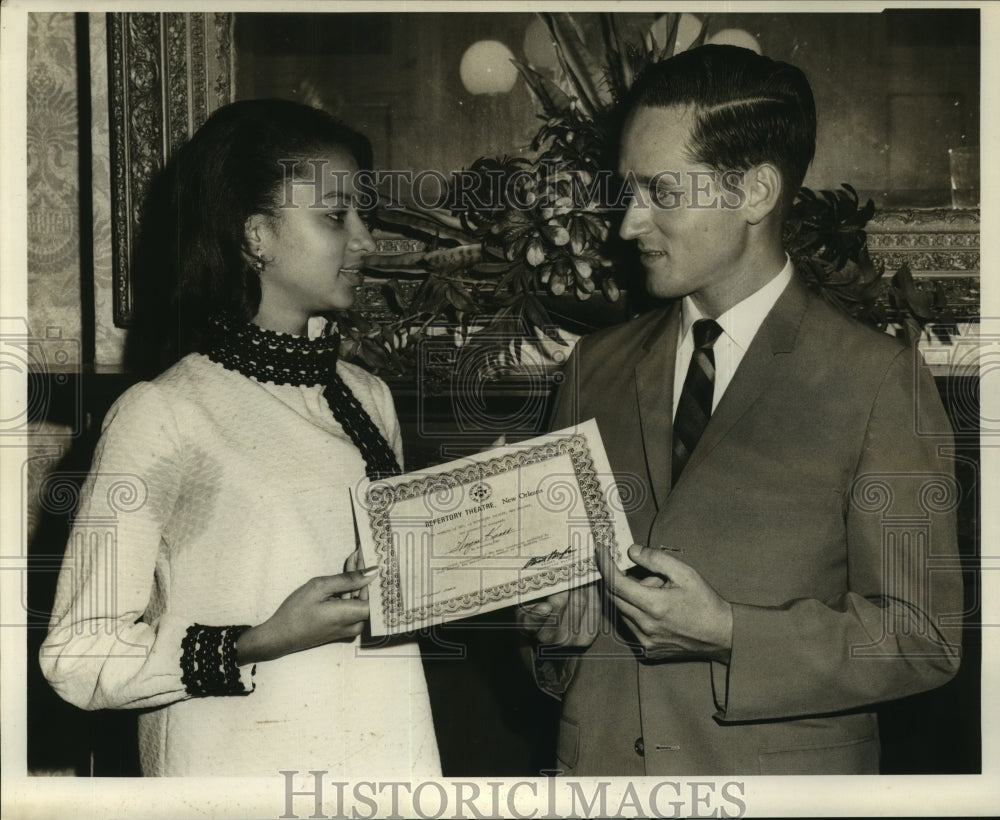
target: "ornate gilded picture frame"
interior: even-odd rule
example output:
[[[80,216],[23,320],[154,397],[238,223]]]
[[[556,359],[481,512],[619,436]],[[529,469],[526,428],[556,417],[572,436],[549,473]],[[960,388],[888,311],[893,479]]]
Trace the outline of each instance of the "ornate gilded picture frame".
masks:
[[[234,57],[231,13],[111,13],[107,14],[109,66],[113,276],[114,297],[113,316],[116,327],[129,327],[133,320],[133,291],[130,279],[130,262],[144,197],[151,180],[174,149],[187,140],[216,108],[232,100]]]

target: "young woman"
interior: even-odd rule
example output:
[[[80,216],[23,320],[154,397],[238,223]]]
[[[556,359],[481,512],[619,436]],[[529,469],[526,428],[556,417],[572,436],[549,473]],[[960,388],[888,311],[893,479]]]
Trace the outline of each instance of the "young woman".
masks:
[[[369,613],[364,588],[373,576],[358,570],[349,489],[363,479],[397,472],[401,463],[400,431],[388,389],[379,379],[337,358],[338,336],[309,334],[317,316],[351,307],[363,256],[375,247],[355,204],[351,176],[369,163],[368,142],[323,112],[284,100],[241,101],[218,110],[178,154],[164,179],[169,194],[162,225],[145,226],[159,237],[160,261],[174,266],[177,284],[168,316],[178,327],[182,358],[159,376],[131,387],[112,407],[83,490],[40,660],[47,679],[63,698],[85,709],[139,708],[140,763],[146,775],[277,775],[280,770],[327,771],[331,777],[439,775],[439,763],[422,666],[415,643],[367,648],[358,640]]]

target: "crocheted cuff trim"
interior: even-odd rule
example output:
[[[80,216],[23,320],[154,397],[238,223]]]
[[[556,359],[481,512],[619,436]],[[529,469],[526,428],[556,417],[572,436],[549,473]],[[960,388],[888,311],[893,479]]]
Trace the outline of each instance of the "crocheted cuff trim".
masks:
[[[252,682],[253,669],[251,671],[251,687],[247,688],[237,662],[236,643],[240,635],[250,627],[246,625],[217,627],[194,624],[188,627],[181,645],[182,651],[181,659],[182,681],[188,694],[195,697],[250,694],[256,686]]]

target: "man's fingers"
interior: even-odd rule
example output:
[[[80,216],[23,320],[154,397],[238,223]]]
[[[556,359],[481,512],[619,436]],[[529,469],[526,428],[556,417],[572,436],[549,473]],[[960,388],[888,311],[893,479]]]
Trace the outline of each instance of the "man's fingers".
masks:
[[[535,633],[553,620],[552,607],[546,600],[520,605],[517,609],[517,619],[521,628],[530,633]]]
[[[674,582],[682,584],[691,578],[692,571],[690,566],[673,556],[670,552],[663,548],[651,548],[634,545],[629,548],[629,555],[637,564]]]
[[[665,585],[659,577],[656,582],[647,578],[640,581],[629,577],[620,571],[607,551],[599,548],[596,551],[596,560],[604,578],[607,592],[611,595],[617,608],[624,611],[623,604],[631,605],[631,617],[635,617],[638,613],[649,613],[656,601],[656,596],[663,594]],[[633,545],[629,551],[630,556],[640,566],[660,572],[649,564],[661,565],[655,558],[651,560],[646,556],[651,550]],[[671,557],[671,568],[678,564],[685,566]],[[638,562],[637,558],[641,558],[643,563]]]
[[[639,579],[639,582],[641,586],[652,588],[661,588],[667,585],[667,582],[660,576],[655,574],[651,574]]]
[[[559,612],[565,609],[569,602],[570,598],[570,591],[564,591],[562,592],[554,593],[545,598],[544,602],[549,605],[552,611]]]
[[[585,618],[588,617],[588,597],[589,591],[586,589],[577,589],[570,595],[568,605],[565,616],[569,633],[568,637],[579,637],[583,631]]]
[[[618,576],[624,577],[615,563],[611,551],[599,545],[594,552],[595,561],[606,585],[609,589],[613,587]]]
[[[546,601],[541,601],[533,603],[524,604],[519,607],[520,611],[526,615],[542,617],[549,615],[553,610],[552,605]]]
[[[642,608],[621,597],[615,597],[614,603],[620,615],[624,617],[631,629],[635,632],[637,624],[646,622],[648,617],[647,612]]]

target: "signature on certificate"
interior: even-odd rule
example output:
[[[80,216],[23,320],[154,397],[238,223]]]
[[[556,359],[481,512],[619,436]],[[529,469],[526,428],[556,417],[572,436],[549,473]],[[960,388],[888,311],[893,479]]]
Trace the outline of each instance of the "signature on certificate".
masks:
[[[545,555],[535,556],[529,559],[525,564],[522,569],[524,569],[564,558],[568,554],[574,550],[574,546],[570,546],[563,550],[555,550]]]
[[[502,538],[509,536],[513,533],[513,528],[498,524],[485,531],[479,538],[474,538],[473,534],[477,531],[475,527],[464,533],[459,541],[447,554],[458,552],[464,555],[482,548],[491,546]]]

